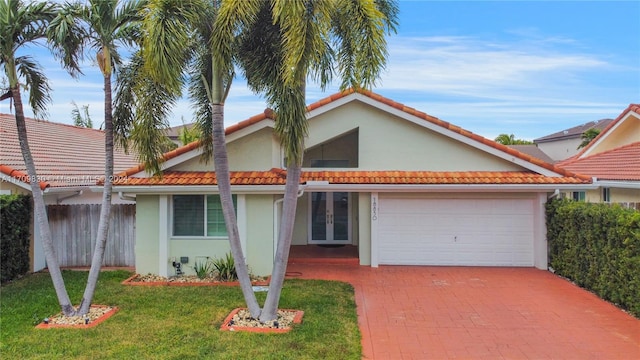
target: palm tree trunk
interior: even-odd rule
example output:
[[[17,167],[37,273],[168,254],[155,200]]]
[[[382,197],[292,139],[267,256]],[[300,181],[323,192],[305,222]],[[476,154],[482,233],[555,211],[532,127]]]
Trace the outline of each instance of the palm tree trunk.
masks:
[[[214,164],[216,176],[222,208],[229,239],[232,254],[234,259],[236,271],[242,292],[249,311],[254,318],[260,317],[260,308],[253,290],[247,266],[241,245],[237,224],[237,220],[232,199],[228,158],[226,148],[224,124],[224,105],[220,104],[212,104],[212,126],[214,155]]]
[[[31,188],[34,205],[35,218],[39,231],[41,240],[43,244],[46,262],[61,309],[62,313],[67,316],[75,315],[75,311],[71,304],[64,282],[55,251],[47,216],[43,193],[40,187],[33,158],[31,154],[28,142],[23,106],[19,89],[19,84],[11,88],[15,109],[16,125],[22,154],[24,159]]]
[[[289,255],[290,248],[292,241],[292,237],[298,198],[298,192],[301,173],[301,165],[292,160],[287,168],[287,175],[281,223],[273,269],[268,292],[260,318],[261,322],[273,320],[277,318],[277,313],[281,292],[283,286]]]
[[[113,161],[114,163],[113,146],[112,95],[110,75],[104,74],[105,104],[105,120],[104,124],[105,128],[105,177],[104,181],[102,202],[96,242],[90,270],[84,293],[79,308],[79,314],[83,315],[88,313],[94,295],[104,256],[105,249],[108,237],[111,209],[113,170]]]

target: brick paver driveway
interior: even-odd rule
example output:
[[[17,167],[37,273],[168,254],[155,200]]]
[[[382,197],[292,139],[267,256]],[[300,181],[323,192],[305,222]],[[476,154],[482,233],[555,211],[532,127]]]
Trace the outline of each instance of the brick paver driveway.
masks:
[[[309,278],[341,280],[351,283],[355,289],[364,355],[368,359],[574,359],[640,359],[640,321],[590,293],[548,272],[530,268],[429,267],[385,266],[377,269],[363,266],[308,264],[289,264],[288,274]]]

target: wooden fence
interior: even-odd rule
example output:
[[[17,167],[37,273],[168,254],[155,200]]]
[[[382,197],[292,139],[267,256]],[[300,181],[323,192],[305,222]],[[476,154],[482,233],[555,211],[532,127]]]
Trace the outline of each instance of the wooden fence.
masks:
[[[53,240],[60,266],[67,267],[83,267],[90,266],[95,245],[101,206],[97,204],[79,204],[77,205],[47,205],[47,211]],[[102,266],[135,266],[135,204],[112,204],[109,232]]]

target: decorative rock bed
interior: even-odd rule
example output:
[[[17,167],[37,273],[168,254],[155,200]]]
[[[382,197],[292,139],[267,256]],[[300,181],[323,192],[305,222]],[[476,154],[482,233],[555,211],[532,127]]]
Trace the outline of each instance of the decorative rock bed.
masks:
[[[271,333],[285,333],[291,330],[293,324],[301,324],[304,312],[299,310],[283,309],[279,309],[276,320],[263,323],[251,317],[250,312],[245,308],[235,308],[225,319],[222,324],[220,330],[225,331],[241,331],[248,332]]]
[[[102,305],[91,305],[88,315],[82,316],[72,316],[68,317],[60,313],[49,318],[44,319],[44,321],[35,327],[39,329],[60,328],[88,328],[93,327],[101,323],[113,315],[118,311],[117,307]]]
[[[198,278],[196,275],[187,275],[175,277],[166,277],[150,274],[145,275],[135,274],[121,283],[125,285],[144,286],[235,286],[239,285],[238,281],[223,281],[215,277]],[[262,277],[252,277],[252,284],[263,286],[269,284],[269,279]]]

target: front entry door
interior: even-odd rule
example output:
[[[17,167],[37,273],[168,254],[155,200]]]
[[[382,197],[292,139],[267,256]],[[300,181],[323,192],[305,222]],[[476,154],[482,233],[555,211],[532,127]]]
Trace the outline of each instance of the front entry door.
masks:
[[[309,243],[314,244],[350,244],[350,206],[351,208],[349,192],[310,192],[311,201],[309,201],[310,207],[309,213],[310,215]]]

